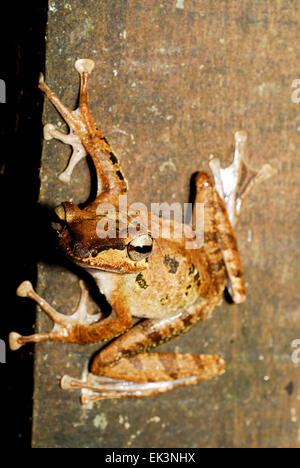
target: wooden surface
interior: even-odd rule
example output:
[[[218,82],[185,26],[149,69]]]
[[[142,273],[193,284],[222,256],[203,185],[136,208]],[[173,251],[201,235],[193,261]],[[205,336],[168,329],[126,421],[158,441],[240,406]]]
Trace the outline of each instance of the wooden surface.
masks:
[[[291,101],[292,81],[299,77],[300,51],[299,47],[300,3],[292,0],[228,1],[165,0],[73,1],[51,0],[49,7],[46,66],[46,81],[69,105],[75,107],[79,82],[73,64],[78,57],[90,57],[97,63],[90,82],[91,106],[100,128],[107,135],[120,159],[130,186],[130,198],[148,204],[159,201],[188,201],[191,174],[199,170],[208,170],[209,155],[213,154],[221,159],[223,165],[230,163],[233,152],[233,135],[237,129],[248,131],[248,159],[254,168],[267,163],[278,169],[278,176],[261,186],[250,198],[237,230],[248,290],[248,302],[242,306],[224,304],[214,312],[212,319],[159,349],[192,353],[223,353],[227,362],[227,374],[214,380],[147,399],[101,401],[90,411],[80,407],[78,393],[63,392],[58,385],[59,377],[65,373],[78,377],[91,356],[101,345],[81,346],[47,343],[36,346],[33,439],[34,447],[300,447],[300,368],[291,361],[291,341],[300,338],[299,177],[300,107]],[[57,175],[66,165],[71,149],[58,142],[44,143],[41,172],[41,203],[50,208],[65,200],[82,202],[89,196],[89,170],[84,160],[80,164],[69,187],[58,181]],[[49,261],[39,265],[39,291],[59,310],[70,314],[79,297],[78,270],[49,255]],[[44,121],[56,124],[61,120],[50,104],[45,103]],[[39,313],[38,324],[41,330],[49,329],[50,321]],[[51,252],[51,242],[45,242],[45,250]]]

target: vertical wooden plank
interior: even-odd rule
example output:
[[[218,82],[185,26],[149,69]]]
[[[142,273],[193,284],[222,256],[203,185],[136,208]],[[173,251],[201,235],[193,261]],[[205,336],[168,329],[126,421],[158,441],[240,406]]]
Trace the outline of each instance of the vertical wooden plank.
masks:
[[[97,64],[90,83],[92,108],[97,121],[119,155],[125,173],[130,183],[130,198],[150,204],[155,201],[188,201],[190,175],[201,169],[207,171],[209,154],[214,154],[225,164],[230,162],[233,152],[233,135],[237,129],[248,131],[248,158],[254,168],[268,162],[279,170],[279,175],[252,195],[238,228],[239,243],[244,266],[249,298],[244,306],[222,305],[209,321],[159,349],[199,353],[223,353],[227,361],[227,374],[221,378],[154,398],[101,402],[90,411],[81,408],[76,394],[64,393],[58,386],[58,377],[66,372],[79,378],[89,357],[99,346],[41,344],[36,349],[33,445],[38,447],[295,447],[300,445],[300,413],[299,366],[291,361],[291,342],[300,337],[299,320],[299,180],[300,172],[297,146],[300,136],[300,110],[291,100],[291,82],[298,77],[300,54],[297,45],[300,9],[296,2],[289,0],[251,2],[232,0],[177,1],[123,0],[116,2],[92,0],[85,5],[80,1],[51,0],[49,4],[46,80],[70,106],[75,106],[79,80],[73,68],[74,59],[91,56]],[[44,144],[41,174],[41,203],[53,207],[63,200],[84,201],[89,193],[88,170],[84,161],[80,164],[69,187],[57,181],[57,174],[65,167],[70,149],[54,141]],[[79,294],[77,270],[66,264],[56,266],[45,263],[40,266],[39,291],[61,311],[70,311],[76,304]],[[61,121],[48,102],[45,106],[45,121],[56,124]],[[39,327],[44,330],[48,325],[47,318],[39,316]]]

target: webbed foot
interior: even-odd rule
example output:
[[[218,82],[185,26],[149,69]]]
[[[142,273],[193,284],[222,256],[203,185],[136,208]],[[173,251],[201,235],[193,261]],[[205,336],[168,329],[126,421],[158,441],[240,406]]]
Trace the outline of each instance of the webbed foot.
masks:
[[[100,374],[84,372],[83,380],[75,379],[66,375],[61,379],[61,387],[66,390],[82,389],[81,400],[83,405],[88,405],[98,400],[109,399],[135,397],[147,397],[166,392],[179,387],[195,384],[201,381],[210,379],[216,376],[224,374],[225,370],[225,360],[221,357],[217,355],[193,355],[189,354],[155,353],[143,353],[121,359],[115,363],[105,366],[99,370]],[[92,372],[94,372],[93,365],[92,366]]]
[[[44,127],[44,136],[45,140],[58,139],[64,143],[72,146],[73,151],[66,168],[58,177],[62,182],[69,183],[70,181],[73,170],[80,160],[87,156],[87,153],[78,136],[70,130],[70,134],[65,134],[56,128],[51,124],[46,124]]]
[[[226,206],[231,224],[234,226],[240,213],[243,202],[247,195],[260,183],[276,174],[276,170],[272,168],[269,164],[264,165],[260,170],[254,170],[245,162],[245,148],[247,137],[246,131],[239,131],[235,133],[235,151],[234,160],[232,164],[226,168],[221,168],[219,159],[212,159],[209,164],[213,174],[216,188],[220,196],[224,201]]]

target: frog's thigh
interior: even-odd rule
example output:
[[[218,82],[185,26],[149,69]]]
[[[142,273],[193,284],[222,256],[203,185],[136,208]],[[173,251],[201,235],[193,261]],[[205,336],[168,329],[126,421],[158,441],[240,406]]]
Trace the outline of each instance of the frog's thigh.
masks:
[[[105,366],[110,365],[122,358],[140,353],[144,353],[163,343],[170,341],[171,339],[188,331],[191,327],[207,318],[216,305],[204,301],[203,302],[182,312],[181,314],[163,319],[150,319],[144,320],[135,325],[131,330],[119,337],[104,348],[94,357],[91,368],[92,372],[97,375],[101,374],[101,369]]]

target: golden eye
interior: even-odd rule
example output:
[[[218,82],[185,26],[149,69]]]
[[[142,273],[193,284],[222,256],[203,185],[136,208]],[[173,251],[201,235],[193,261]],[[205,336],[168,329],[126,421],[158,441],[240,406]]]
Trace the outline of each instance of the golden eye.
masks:
[[[152,251],[153,243],[153,242],[152,238],[148,235],[142,235],[138,237],[137,237],[130,242],[127,247],[128,256],[134,261],[140,261],[144,259],[149,257]]]

